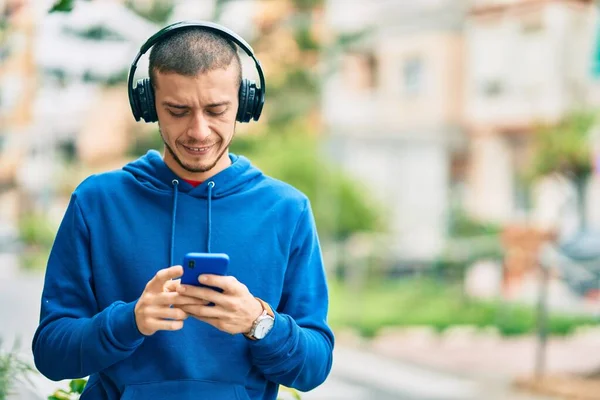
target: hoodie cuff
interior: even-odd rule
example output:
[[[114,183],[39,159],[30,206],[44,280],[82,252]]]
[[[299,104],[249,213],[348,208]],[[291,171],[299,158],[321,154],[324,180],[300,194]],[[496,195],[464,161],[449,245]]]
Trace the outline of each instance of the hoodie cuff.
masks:
[[[134,311],[137,300],[129,303],[117,302],[109,313],[108,324],[108,334],[115,343],[116,344],[126,349],[130,349],[139,346],[145,337],[139,330],[135,318],[135,313]]]
[[[274,324],[271,330],[263,339],[252,341],[250,341],[250,346],[253,356],[261,358],[269,357],[281,351],[286,343],[289,343],[294,331],[295,323],[288,315],[280,314],[273,310],[274,314]]]

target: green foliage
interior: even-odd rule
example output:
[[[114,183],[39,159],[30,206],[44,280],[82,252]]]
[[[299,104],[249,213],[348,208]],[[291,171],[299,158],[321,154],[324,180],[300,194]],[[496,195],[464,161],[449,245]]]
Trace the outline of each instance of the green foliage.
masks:
[[[0,339],[0,400],[7,399],[8,395],[12,394],[16,384],[23,380],[28,381],[28,375],[36,370],[26,362],[21,359],[17,352],[19,345],[17,341],[10,352],[6,352],[2,351],[1,348],[2,341]]]
[[[84,379],[76,379],[71,381],[69,385],[70,389],[72,392],[81,394],[83,391],[86,385],[87,381]]]
[[[450,225],[449,226],[449,235],[452,237],[471,237],[483,235],[498,235],[501,231],[501,226],[498,224],[478,220],[469,216],[468,214],[461,210],[457,210],[452,213]]]
[[[334,329],[350,326],[368,338],[374,336],[384,327],[428,326],[440,332],[453,326],[468,325],[482,328],[495,327],[502,335],[509,336],[535,333],[536,327],[536,309],[525,305],[503,303],[499,301],[488,302],[464,298],[460,284],[449,284],[425,278],[410,278],[393,282],[375,283],[367,283],[360,291],[335,281],[330,283],[330,297],[331,303],[329,321]],[[592,317],[550,314],[548,324],[549,335],[565,335],[571,333],[577,326],[598,325],[598,320]]]
[[[310,29],[310,26],[303,25],[296,30],[295,34],[295,38],[299,48],[307,51],[318,50],[320,47],[319,43],[315,40]]]
[[[301,400],[301,398],[300,394],[297,390],[280,385],[279,390],[280,394],[285,393],[290,395],[292,399],[297,400]],[[283,398],[279,396],[278,395],[278,400],[283,400]]]
[[[299,10],[303,11],[310,10],[320,7],[322,7],[324,3],[324,0],[292,0],[292,4]]]
[[[102,77],[95,75],[89,71],[83,74],[83,81],[92,83],[93,82],[103,85],[105,87],[110,87],[119,86],[127,81],[128,75],[128,69],[123,69],[120,71],[115,73],[110,76],[106,77]]]
[[[50,13],[57,12],[69,12],[73,10],[75,0],[57,0],[53,5],[49,11]]]
[[[83,38],[88,40],[101,41],[123,41],[126,39],[116,32],[107,28],[107,27],[100,25],[93,25],[81,29],[65,28],[66,32],[68,32],[72,35]]]
[[[595,115],[588,112],[575,112],[556,125],[539,127],[536,134],[536,140],[531,173],[532,179],[556,172],[577,178],[586,178],[592,171],[592,155],[590,149],[590,131],[595,121]]]
[[[46,215],[39,213],[33,213],[23,216],[19,221],[19,240],[24,244],[25,248],[20,256],[21,265],[27,269],[40,269],[44,268],[47,262],[52,245],[58,228],[50,221]]]
[[[269,107],[269,127],[274,130],[285,129],[286,125],[294,123],[298,119],[306,117],[318,102],[320,92],[318,76],[305,68],[290,66],[284,78],[276,83],[270,84],[268,88],[268,102],[277,106]]]
[[[267,174],[292,185],[307,195],[312,204],[318,229],[322,236],[333,239],[343,239],[358,231],[382,231],[385,227],[380,208],[369,199],[359,182],[348,177],[327,161],[320,151],[318,139],[306,133],[306,129],[299,126],[295,129],[289,126],[289,131],[275,132],[264,135],[238,137],[232,142],[231,151],[248,157]]]
[[[167,23],[174,9],[175,5],[174,0],[151,0],[149,7],[145,1],[144,6],[139,6],[139,1],[133,0],[126,0],[125,5],[131,10],[140,16],[150,21],[160,25],[163,25]]]
[[[461,281],[464,277],[467,268],[478,260],[486,259],[501,260],[504,255],[504,250],[500,240],[501,226],[493,223],[478,220],[470,216],[461,210],[454,210],[451,214],[447,243],[441,255],[433,264],[433,271],[439,276],[452,281]]]
[[[21,217],[19,224],[19,232],[20,240],[24,242],[27,245],[31,245],[44,247],[48,247],[52,246],[56,232],[56,228],[44,214],[33,213]]]
[[[148,150],[153,149],[158,151],[162,151],[164,146],[160,133],[157,130],[156,132],[146,133],[139,133],[135,134],[135,139],[131,143],[131,145],[128,150],[128,155],[134,157],[138,157],[142,156],[147,153]]]
[[[52,395],[48,396],[47,400],[75,400],[79,399],[87,383],[87,379],[74,379],[69,382],[69,392],[62,389],[56,390]]]

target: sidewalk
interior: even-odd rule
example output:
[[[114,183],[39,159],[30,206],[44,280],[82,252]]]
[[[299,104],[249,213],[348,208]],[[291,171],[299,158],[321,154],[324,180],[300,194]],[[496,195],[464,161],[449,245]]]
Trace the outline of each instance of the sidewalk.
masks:
[[[343,343],[336,347],[336,367],[332,372],[332,377],[340,377],[367,385],[376,385],[398,395],[398,399],[459,400],[550,400],[553,398],[536,395],[515,389],[510,383],[502,379],[485,377],[478,374],[465,374],[413,362],[382,351],[376,351],[370,346],[353,346]]]
[[[418,329],[390,331],[375,339],[369,346],[375,352],[439,369],[455,373],[484,378],[512,379],[534,374],[537,346],[537,338],[533,336],[506,338],[478,333],[466,328],[453,330],[444,335],[437,335]],[[600,330],[596,328],[589,328],[569,337],[563,338],[554,337],[549,338],[546,349],[545,371],[550,374],[573,373],[587,373],[600,367]]]
[[[347,332],[338,334],[338,341],[385,357],[472,380],[499,388],[503,387],[515,396],[515,382],[520,382],[522,386],[533,387],[530,383],[523,384],[523,381],[534,378],[537,342],[534,336],[511,338],[502,338],[492,334],[485,335],[466,327],[454,329],[443,335],[439,335],[426,328],[416,328],[389,330],[372,341],[364,341]],[[596,328],[589,328],[567,338],[550,338],[547,344],[545,370],[546,375],[550,377],[563,377],[572,374],[587,374],[600,368],[600,330]],[[600,399],[600,393],[595,398]],[[517,397],[507,397],[513,400]],[[564,386],[564,380],[560,382]]]

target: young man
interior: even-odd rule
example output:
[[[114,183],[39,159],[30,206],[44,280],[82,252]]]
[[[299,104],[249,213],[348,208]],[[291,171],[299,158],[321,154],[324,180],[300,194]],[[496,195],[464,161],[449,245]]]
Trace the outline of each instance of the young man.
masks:
[[[234,135],[242,74],[236,47],[226,36],[212,29],[191,27],[175,31],[154,44],[150,56],[150,78],[154,96],[154,105],[165,150],[163,156],[154,150],[119,170],[91,176],[74,191],[51,252],[41,302],[41,319],[32,344],[36,366],[48,379],[59,380],[90,376],[82,399],[276,399],[279,384],[307,391],[323,383],[331,368],[334,337],[327,324],[328,292],[317,232],[308,198],[293,187],[264,175],[245,158],[227,152]],[[177,285],[176,279],[182,275],[182,259],[187,252],[228,253],[230,260],[227,276],[203,275],[201,283],[220,288],[222,292],[191,285]]]

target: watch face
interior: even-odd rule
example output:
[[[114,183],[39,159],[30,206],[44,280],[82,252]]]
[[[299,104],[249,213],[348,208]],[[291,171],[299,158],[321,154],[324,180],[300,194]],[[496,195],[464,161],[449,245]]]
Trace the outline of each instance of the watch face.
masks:
[[[257,325],[253,336],[257,339],[261,339],[264,338],[274,325],[274,321],[272,317],[267,317],[260,320]]]

